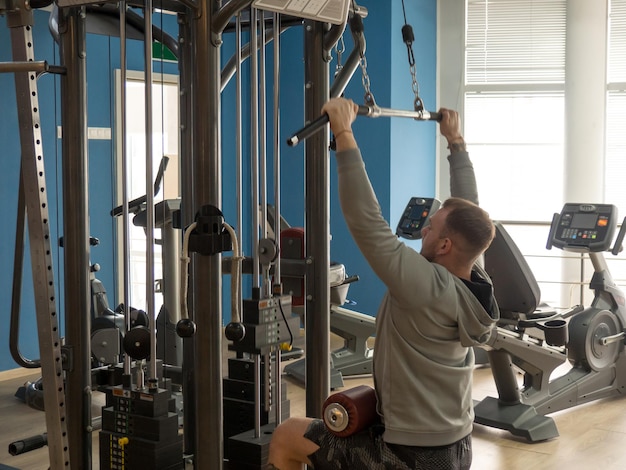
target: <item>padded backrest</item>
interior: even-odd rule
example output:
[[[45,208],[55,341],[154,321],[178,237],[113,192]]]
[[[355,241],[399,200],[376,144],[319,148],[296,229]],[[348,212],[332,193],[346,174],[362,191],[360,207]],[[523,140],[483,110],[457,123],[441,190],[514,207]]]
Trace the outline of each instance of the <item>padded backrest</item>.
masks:
[[[484,258],[485,269],[491,278],[494,286],[494,293],[501,313],[512,313],[529,314],[536,310],[540,300],[540,289],[531,270],[516,244],[501,224],[495,221],[496,234],[492,243],[485,253]]]

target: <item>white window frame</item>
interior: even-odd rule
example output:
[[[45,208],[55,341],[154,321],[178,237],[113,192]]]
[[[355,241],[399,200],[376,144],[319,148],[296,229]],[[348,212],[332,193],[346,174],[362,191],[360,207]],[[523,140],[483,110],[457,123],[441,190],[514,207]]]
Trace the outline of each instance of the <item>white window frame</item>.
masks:
[[[541,90],[548,92],[565,92],[565,85],[560,83],[545,83],[540,85],[526,84],[513,85],[504,83],[496,86],[488,85],[466,85],[465,72],[465,46],[466,24],[465,1],[450,0],[438,2],[438,80],[437,99],[439,106],[459,110],[462,124],[465,120],[465,92],[491,92],[496,90],[507,91],[534,92]],[[534,247],[524,243],[524,239],[516,239],[540,283],[542,293],[553,290],[553,286],[541,282],[546,275],[545,256],[561,255],[561,252],[556,253],[545,251],[545,239]],[[448,154],[446,139],[441,139],[437,159],[437,195],[444,200],[450,194],[448,170],[448,163],[444,160]],[[558,261],[549,271],[556,272],[559,283],[569,281],[582,287],[586,301],[590,291],[587,287],[588,278],[580,282],[580,279],[572,280],[576,276],[571,269],[572,263],[580,267],[580,263],[562,262],[564,267],[567,263],[571,268],[565,269],[558,266]],[[581,292],[567,289],[561,289],[561,295],[549,294],[549,301],[554,301],[556,305],[565,307],[578,303]],[[521,233],[528,233],[528,230],[548,231],[536,224],[537,220],[527,220],[533,223],[521,228]],[[469,150],[474,160],[477,160],[473,152],[479,152],[469,143]],[[541,191],[536,187],[529,187],[529,191]],[[585,275],[590,275],[591,269],[585,269]],[[520,232],[520,229],[513,227],[512,232]],[[560,207],[553,207],[554,211],[559,211]],[[480,180],[479,182],[479,197],[481,193]],[[563,135],[563,143],[567,136]],[[461,132],[466,131],[465,125]],[[521,221],[511,221],[517,224]],[[551,273],[548,278],[553,278]]]
[[[154,199],[155,204],[164,199],[180,198],[179,155],[179,117],[177,113],[175,123],[166,130],[169,140],[163,153],[170,159],[162,183],[160,192]],[[132,245],[140,245],[142,237],[142,229],[132,226],[132,219],[130,223],[131,243],[130,301],[132,308],[145,309],[145,297],[146,293],[145,280],[145,248],[133,250]],[[115,72],[115,88],[116,156],[116,181],[118,181],[116,195],[119,206],[123,198],[121,181],[123,177],[121,125],[122,105],[120,97],[122,83],[121,72],[118,68]],[[175,97],[179,97],[179,76],[171,74],[153,73],[153,133],[159,132],[161,124],[159,116],[163,113],[162,107],[156,105],[161,95],[159,90],[161,86],[176,86]],[[122,302],[124,289],[123,256],[123,225],[120,220],[117,226],[117,266],[116,291],[117,297]],[[140,158],[142,170],[133,172],[142,176],[139,181],[129,182],[129,201],[145,194],[145,149]],[[130,97],[127,91],[127,123],[132,122],[133,116],[137,116],[137,121],[144,121],[145,106],[130,106]],[[155,244],[154,252],[155,279],[158,283],[162,276],[161,245]],[[145,72],[128,70],[126,74],[127,83],[145,84]],[[156,175],[161,156],[161,140],[153,142],[154,160],[153,175]],[[161,293],[155,292],[155,304],[157,311],[163,302]],[[128,150],[127,159],[132,172],[133,161]],[[178,99],[173,107],[178,114],[179,105]],[[127,147],[131,145],[127,135]],[[158,229],[154,237],[159,238]],[[145,142],[145,135],[140,138]]]

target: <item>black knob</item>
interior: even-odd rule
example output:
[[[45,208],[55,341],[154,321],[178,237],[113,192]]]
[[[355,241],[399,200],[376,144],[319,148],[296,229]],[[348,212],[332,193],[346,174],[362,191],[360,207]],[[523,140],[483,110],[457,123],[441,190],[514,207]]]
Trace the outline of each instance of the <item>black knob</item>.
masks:
[[[226,326],[225,331],[225,335],[228,340],[237,342],[242,340],[245,335],[245,326],[241,323],[237,323],[231,322]]]
[[[150,354],[150,332],[148,328],[143,326],[138,326],[128,331],[125,336],[123,342],[123,347],[125,352],[134,359],[146,359]]]
[[[196,329],[196,324],[192,320],[187,318],[188,319],[182,319],[177,322],[176,328],[176,332],[179,337],[184,338],[192,337],[195,333]]]

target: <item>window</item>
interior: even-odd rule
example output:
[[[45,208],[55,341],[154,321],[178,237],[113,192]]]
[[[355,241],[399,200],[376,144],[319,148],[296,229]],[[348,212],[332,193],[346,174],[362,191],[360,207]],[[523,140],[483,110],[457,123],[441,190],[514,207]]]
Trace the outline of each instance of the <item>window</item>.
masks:
[[[605,200],[618,206],[622,218],[626,215],[626,186],[623,181],[626,176],[626,136],[624,132],[626,124],[626,0],[611,0],[609,14],[609,30],[608,53],[607,115],[605,169]]]
[[[518,85],[525,84],[563,84],[565,67],[565,0],[467,0],[466,41],[466,85],[501,85],[507,83]]]
[[[467,0],[466,14],[464,109],[465,137],[471,147],[478,180],[481,203],[495,219],[549,221],[553,212],[561,208],[563,189],[563,175],[565,51],[566,0]]]
[[[165,75],[153,74],[153,143],[153,175],[156,177],[160,162],[163,156],[167,156],[169,160],[159,192],[154,199],[155,204],[165,199],[175,199],[179,197],[178,155],[179,142],[178,89],[178,77]],[[127,158],[129,169],[127,176],[128,199],[131,201],[146,194],[146,149],[145,126],[145,83],[143,73],[128,71],[126,83],[126,130]],[[144,229],[133,224],[131,219],[129,227],[130,243],[130,303],[134,308],[145,309],[147,304],[146,299],[146,237]],[[162,276],[162,251],[159,242],[160,236],[158,227],[155,227],[154,265],[156,282],[155,307],[157,314],[163,301],[162,296],[157,287]],[[118,292],[123,294],[123,236],[121,220],[118,226]],[[117,130],[118,162],[118,181],[121,181],[122,170],[121,151],[121,129]],[[120,99],[121,73],[117,72],[117,123],[121,122],[118,116],[122,113]],[[121,182],[118,189],[118,201],[122,201]]]
[[[558,257],[563,253],[545,249],[551,215],[562,207],[564,172],[564,108],[566,33],[566,0],[466,0],[465,19],[463,107],[464,134],[472,152],[481,203],[494,219],[531,222],[542,221],[547,224],[530,223],[506,227],[520,247],[540,284],[543,301],[555,306],[577,304],[571,292],[563,293],[561,281],[572,281],[562,268]]]

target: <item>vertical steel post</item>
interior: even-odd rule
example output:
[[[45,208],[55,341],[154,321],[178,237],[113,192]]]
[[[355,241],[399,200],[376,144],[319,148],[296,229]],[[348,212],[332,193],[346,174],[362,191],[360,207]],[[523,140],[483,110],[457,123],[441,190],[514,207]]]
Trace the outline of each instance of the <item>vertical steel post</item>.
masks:
[[[222,287],[221,254],[210,256],[193,255],[192,264],[193,307],[197,326],[195,341],[195,395],[196,414],[195,465],[198,470],[222,469],[223,460],[222,327]],[[196,92],[194,103],[193,183],[194,187],[193,202],[194,212],[208,204],[220,208],[222,199],[221,166],[220,71],[219,38],[212,33],[211,21],[221,2],[214,0],[204,0],[200,3],[198,15],[194,18],[195,60],[194,87]]]
[[[86,23],[84,7],[62,9],[60,14],[61,60],[67,71],[61,80],[62,124],[63,188],[65,287],[66,342],[71,354],[71,364],[66,373],[67,402],[68,428],[71,464],[75,468],[90,469],[92,464],[91,399],[91,373],[89,251],[88,182],[87,100],[86,85]]]
[[[152,48],[153,44],[152,27],[152,0],[146,0],[144,11],[144,34],[145,96],[145,133],[146,151],[145,158],[146,216],[146,303],[146,311],[148,315],[150,335],[150,355],[148,377],[151,381],[152,387],[157,378],[156,314],[154,294],[155,285],[154,260],[155,230],[154,215],[155,209],[154,205],[153,174],[153,120],[152,113],[153,109],[152,90],[153,79],[152,66]]]
[[[305,247],[307,264],[305,325],[306,330],[306,414],[311,417],[321,417],[323,398],[330,394],[330,293],[328,273],[330,262],[329,238],[330,234],[329,197],[329,157],[328,146],[329,138],[328,125],[325,130],[317,133],[306,140],[305,147],[306,189]],[[321,106],[329,99],[329,66],[324,48],[324,24],[316,21],[305,21],[305,117],[307,121],[312,121],[320,115]]]

